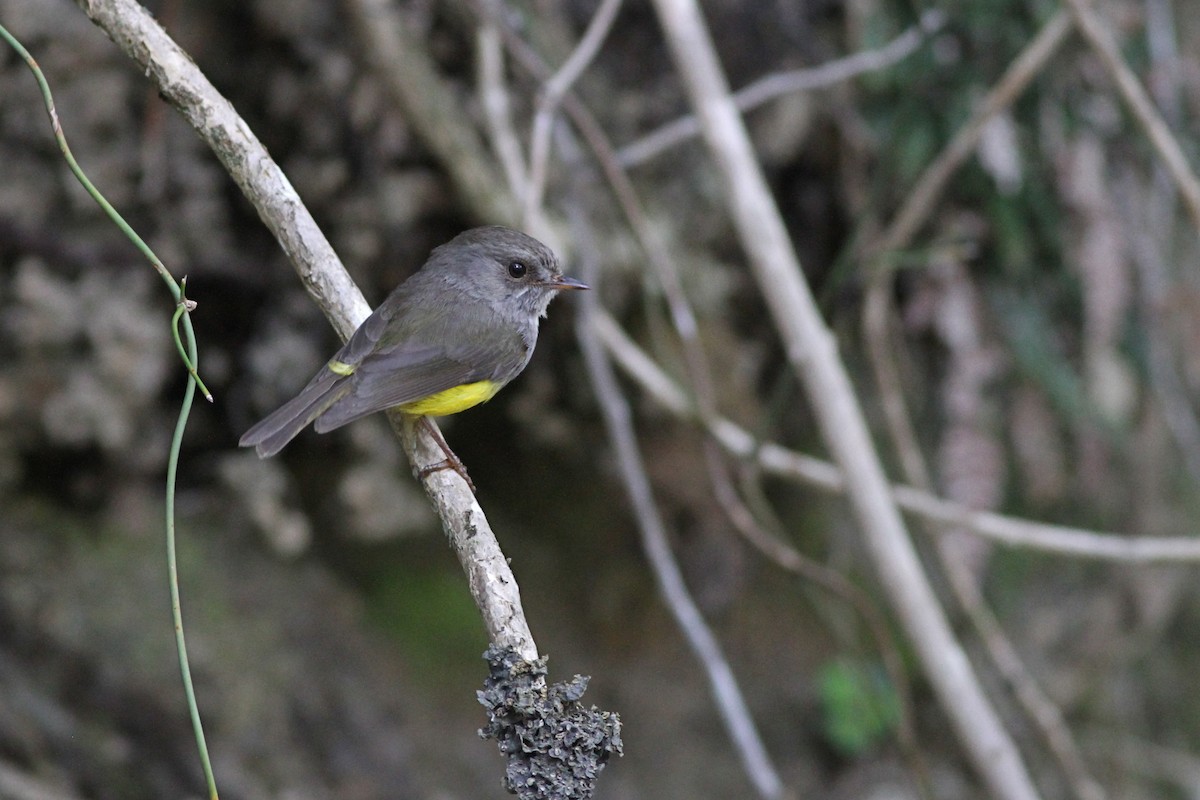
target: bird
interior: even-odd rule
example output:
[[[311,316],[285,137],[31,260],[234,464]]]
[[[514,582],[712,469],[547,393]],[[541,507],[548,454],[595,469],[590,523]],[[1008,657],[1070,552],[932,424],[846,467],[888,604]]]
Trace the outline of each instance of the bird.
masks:
[[[466,230],[432,251],[422,267],[394,289],[296,396],[249,429],[239,440],[240,447],[254,447],[260,458],[274,456],[311,423],[317,433],[329,432],[372,413],[393,408],[423,421],[447,459],[423,470],[421,476],[440,469],[455,469],[475,490],[460,461],[428,418],[459,413],[488,400],[524,370],[536,347],[540,319],[546,316],[549,304],[560,291],[588,289],[582,281],[564,276],[557,257],[546,245],[521,231],[501,226],[487,226]]]

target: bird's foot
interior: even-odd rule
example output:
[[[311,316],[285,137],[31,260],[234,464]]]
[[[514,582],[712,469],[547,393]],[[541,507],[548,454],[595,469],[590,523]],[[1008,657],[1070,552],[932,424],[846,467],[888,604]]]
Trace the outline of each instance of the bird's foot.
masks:
[[[418,479],[423,479],[435,472],[446,470],[453,470],[466,482],[473,495],[476,491],[476,487],[469,476],[465,467],[459,459],[452,453],[446,453],[449,457],[443,460],[421,468],[418,472]]]
[[[442,451],[445,457],[442,461],[423,467],[418,470],[417,478],[422,480],[435,472],[449,469],[454,471],[466,482],[473,495],[476,491],[476,487],[468,474],[464,464],[450,448],[437,427],[428,417],[421,417],[421,422]]]

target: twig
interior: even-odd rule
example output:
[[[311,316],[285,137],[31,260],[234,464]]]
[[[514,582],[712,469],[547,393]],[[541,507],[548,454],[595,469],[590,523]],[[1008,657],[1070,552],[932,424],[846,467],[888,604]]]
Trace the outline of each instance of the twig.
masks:
[[[649,561],[666,604],[676,618],[706,674],[721,717],[752,783],[767,797],[774,797],[782,786],[743,700],[735,678],[683,583],[669,547],[655,543],[655,538],[662,536],[662,525],[648,486],[640,490],[636,481],[647,481],[644,475],[626,473],[628,489],[638,509],[637,493],[642,492],[641,512],[637,515]],[[651,236],[628,176],[618,167],[607,138],[586,107],[564,86],[560,100],[596,155],[620,204],[656,271],[669,277],[676,274],[657,239]],[[539,80],[550,80],[550,71],[537,53],[527,46],[523,40],[499,21],[490,19],[493,9],[479,3],[478,8],[485,25],[497,25],[521,64]],[[511,123],[507,116],[494,115],[490,122],[501,129],[492,132],[495,139],[500,140],[516,135],[506,129]],[[680,305],[673,306],[677,323],[686,318],[691,322],[682,326],[694,334],[697,328],[685,303],[683,317],[679,316]],[[540,205],[527,210],[531,225],[543,220]],[[559,130],[566,150],[574,152],[573,141],[563,128]],[[515,190],[518,196],[523,196],[523,184],[518,180]],[[582,173],[577,166],[572,172],[582,181]],[[616,449],[622,453],[623,444],[616,442]],[[599,313],[603,313],[596,302],[592,307]],[[586,224],[580,219],[575,224],[576,228]],[[640,467],[640,458],[629,468]],[[630,424],[628,436],[635,437]],[[637,455],[635,439],[632,454]],[[586,255],[594,251],[581,248]],[[612,372],[605,361],[605,371]]]
[[[674,326],[684,345],[692,383],[705,407],[712,408],[712,383],[706,361],[699,346],[697,321],[684,292],[675,264],[647,219],[633,184],[601,126],[589,110],[566,87],[562,90],[560,102],[592,151],[623,214],[663,289]],[[528,45],[509,28],[500,27],[509,47],[523,66],[538,79],[545,81],[552,79],[548,67]],[[480,13],[485,17],[485,24],[499,24],[496,20],[487,21],[488,8],[481,6]],[[497,117],[494,124],[503,125],[507,120]]]
[[[916,51],[929,36],[944,26],[947,16],[939,10],[932,9],[923,13],[919,21],[882,48],[860,52],[816,66],[767,75],[749,84],[734,94],[733,99],[739,111],[744,114],[783,95],[828,88],[866,73],[885,69],[903,60]],[[663,125],[620,149],[616,155],[621,167],[630,168],[641,165],[680,143],[700,135],[700,125],[695,115],[689,114]]]
[[[486,15],[482,15],[477,39],[480,52],[480,62],[477,78],[486,116],[486,133],[498,158],[502,164],[511,200],[518,204],[533,194],[530,184],[531,179],[510,111],[509,95],[504,76],[505,71],[503,41],[510,33],[497,22]],[[538,204],[525,207],[521,215],[522,226],[557,252],[563,252],[558,232],[550,222],[539,200]]]
[[[529,220],[540,213],[548,171],[552,127],[556,113],[564,96],[594,58],[607,35],[623,0],[604,0],[593,16],[582,38],[561,68],[543,84],[532,126],[528,178],[523,196],[523,220]]]
[[[1097,53],[1133,116],[1142,128],[1172,177],[1196,228],[1200,231],[1200,181],[1192,170],[1177,140],[1133,72],[1123,60],[1114,41],[1088,0],[1066,0],[1080,32]]]
[[[521,146],[513,126],[508,92],[504,80],[504,53],[501,35],[496,25],[486,20],[480,25],[476,36],[478,63],[476,76],[481,104],[487,121],[485,131],[490,139],[492,147],[503,169],[511,197],[521,197],[524,192],[523,187],[527,174]]]
[[[705,442],[705,454],[710,465],[714,497],[743,539],[776,566],[822,588],[850,605],[863,620],[878,652],[899,703],[900,713],[897,738],[904,756],[908,761],[924,797],[932,797],[930,775],[917,741],[915,716],[910,683],[899,648],[884,615],[864,590],[838,571],[806,557],[786,542],[779,533],[783,526],[774,515],[764,510],[767,501],[764,493],[760,491],[759,514],[755,514],[738,493],[728,476],[724,464],[716,453],[719,444],[709,437]],[[744,468],[743,485],[752,480],[757,487],[761,471],[751,460],[752,468]],[[759,518],[769,520],[771,531]]]
[[[956,528],[965,530],[1005,546],[1022,548],[1061,557],[1082,558],[1134,565],[1200,563],[1200,537],[1130,537],[1038,522],[975,510],[907,485],[893,485],[890,490],[899,507],[935,524],[929,529],[935,533]],[[735,458],[753,460],[764,473],[809,485],[826,493],[847,493],[847,483],[838,467],[827,461],[792,451],[775,443],[759,441],[753,434],[724,417],[703,420],[692,398],[624,333],[608,313],[598,309],[592,317],[590,331],[605,347],[618,367],[641,387],[660,406],[680,418],[705,426],[714,439]]]
[[[367,304],[289,182],[240,117],[185,54],[140,5],[132,0],[78,0],[81,7],[146,73],[166,99],[179,110],[219,158],[285,250],[309,292],[343,339],[347,338],[370,312]],[[524,659],[533,660],[538,654],[519,603],[514,603],[516,581],[502,556],[477,563],[469,552],[458,550],[457,554],[467,573],[472,592],[480,608],[491,642],[513,645]],[[452,470],[431,474],[423,483],[441,516],[443,528],[454,545],[469,541],[476,548],[485,540],[495,553],[501,552],[486,518],[461,480]],[[404,436],[406,451],[417,454],[414,468],[429,463],[421,456],[437,446],[424,432]]]
[[[745,130],[695,0],[655,0],[654,4],[679,73],[701,124],[704,138],[723,181],[727,202],[753,273],[774,320],[790,364],[805,383],[825,441],[847,478],[848,494],[878,574],[943,706],[978,770],[996,796],[1010,800],[1034,798],[1038,795],[1016,748],[976,678],[931,589],[893,499],[848,375],[838,358],[833,338],[820,316]]]
[[[766,798],[782,797],[783,786],[758,735],[734,675],[715,637],[691,598],[672,553],[638,449],[628,403],[622,394],[600,342],[589,333],[591,316],[599,311],[597,296],[594,292],[582,298],[577,319],[577,335],[589,374],[616,453],[619,470],[632,504],[646,554],[666,603],[709,679],[712,693],[746,771],[760,796]],[[573,229],[579,242],[583,278],[596,286],[595,247],[588,247],[586,226],[576,224]]]
[[[408,30],[396,5],[382,0],[350,0],[346,4],[368,59],[422,141],[436,157],[451,179],[459,196],[465,201],[478,219],[494,223],[513,224],[516,220],[513,205],[471,121],[455,98],[457,89],[439,75],[423,42]]]

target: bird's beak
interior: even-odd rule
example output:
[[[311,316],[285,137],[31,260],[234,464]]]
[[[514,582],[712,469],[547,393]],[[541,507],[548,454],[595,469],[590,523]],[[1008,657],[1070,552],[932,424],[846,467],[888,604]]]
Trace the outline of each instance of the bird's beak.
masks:
[[[588,285],[577,279],[571,277],[563,276],[556,280],[547,283],[546,286],[557,290],[586,290],[590,288]]]

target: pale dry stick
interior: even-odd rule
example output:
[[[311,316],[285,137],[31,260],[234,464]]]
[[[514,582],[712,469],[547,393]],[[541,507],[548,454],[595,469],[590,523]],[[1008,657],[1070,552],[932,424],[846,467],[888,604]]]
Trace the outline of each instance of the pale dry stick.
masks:
[[[589,334],[591,317],[601,311],[595,293],[581,298],[580,312],[577,316],[577,336],[617,458],[618,467],[641,531],[643,545],[666,603],[708,677],[712,694],[748,776],[760,797],[779,798],[784,797],[784,787],[754,726],[735,676],[717,640],[692,599],[671,549],[638,448],[629,405],[622,393],[604,349],[596,338]],[[589,247],[587,225],[579,224],[580,210],[571,209],[575,237],[579,243],[583,280],[594,281],[595,245]]]
[[[637,517],[644,546],[665,602],[679,623],[706,675],[723,722],[751,780],[762,791],[770,791],[773,785],[781,784],[742,697],[734,675],[724,658],[717,640],[696,608],[685,585],[677,579],[679,569],[669,548],[663,550],[654,540],[662,525],[651,492],[639,489],[637,475],[626,471],[627,488],[632,497],[644,493],[642,510]],[[657,238],[652,236],[628,176],[617,165],[610,145],[600,126],[567,87],[560,97],[566,111],[588,142],[605,171],[609,184],[644,250],[659,272],[675,276],[673,267]],[[510,48],[530,73],[541,81],[551,73],[540,57],[513,32],[502,26]],[[575,139],[566,128],[558,130],[563,152],[571,154],[569,171],[578,183],[585,179]],[[498,139],[514,137],[510,117],[494,115],[489,118],[490,124],[504,129],[492,133]],[[676,324],[695,335],[697,326],[685,302],[682,315],[676,317]],[[496,21],[486,21],[491,9],[485,6],[480,9],[486,24],[501,25]],[[493,70],[485,79],[500,85],[500,73]],[[585,237],[590,237],[591,226],[581,218],[575,225],[586,227]],[[520,180],[513,185],[516,196],[524,196]],[[540,206],[533,210],[535,218],[541,219],[541,210]],[[627,464],[630,469],[640,466],[640,460]],[[688,355],[695,359],[695,348],[689,348]],[[614,433],[615,449],[621,451],[622,443],[616,442]],[[677,314],[680,310],[678,302],[673,308]],[[576,206],[571,208],[580,217]]]
[[[742,114],[785,95],[828,88],[866,73],[888,68],[908,57],[932,34],[944,26],[947,16],[939,10],[933,9],[922,13],[919,22],[879,49],[863,51],[816,66],[767,75],[752,82],[734,94],[734,101]],[[689,114],[663,125],[620,149],[617,154],[618,163],[626,169],[646,163],[674,146],[700,135],[700,127],[695,115]]]
[[[894,495],[903,508],[936,524],[935,534],[952,528],[961,528],[1005,546],[1020,548],[1062,557],[1114,562],[1129,565],[1184,564],[1200,563],[1200,538],[1180,536],[1172,537],[1138,537],[1101,533],[1087,529],[1056,525],[1007,516],[992,512],[974,510],[913,487],[897,485],[894,489]],[[786,453],[779,452],[763,457],[769,461],[779,460],[776,465],[782,470],[797,471],[800,467]]]
[[[486,118],[485,132],[497,157],[501,161],[512,202],[518,204],[530,194],[529,183],[530,179],[520,142],[513,122],[508,90],[504,78],[505,68],[501,29],[492,21],[485,19],[481,22],[478,38],[480,56],[477,80]],[[558,232],[547,217],[541,204],[525,210],[522,216],[522,223],[525,229],[544,242],[556,253],[564,254]]]
[[[700,339],[697,318],[684,290],[675,262],[649,224],[634,186],[601,127],[583,105],[569,96],[568,112],[589,143],[624,214],[663,289],[673,326],[683,345],[685,367],[703,419],[716,418],[717,406],[711,370]],[[902,717],[899,729],[900,744],[922,786],[928,783],[927,771],[918,749],[906,676],[891,639],[883,626],[874,623],[873,608],[850,590],[849,583],[826,577],[829,571],[812,564],[812,572],[806,576],[850,602],[863,616],[872,631],[901,701]],[[709,478],[716,496],[725,500],[720,504],[734,528],[745,537],[754,538],[753,544],[768,558],[780,551],[764,546],[766,533],[756,538],[746,525],[754,518],[741,502],[711,439],[705,439],[704,445]],[[784,569],[797,572],[797,562],[794,558],[775,562]]]
[[[141,6],[132,0],[78,0],[80,7],[141,68],[167,101],[178,109],[216,155],[280,243],[310,293],[343,339],[348,337],[371,311],[285,176],[226,99],[220,95],[191,60]],[[522,610],[518,586],[481,508],[465,483],[453,470],[431,472],[422,483],[442,518],[443,527],[467,575],[471,593],[482,614],[490,641],[501,646],[511,646],[527,661],[539,655]],[[415,471],[443,460],[440,449],[426,432],[408,433],[402,439]]]
[[[786,542],[779,532],[784,530],[782,523],[769,508],[766,496],[761,496],[757,515],[730,480],[718,442],[710,435],[704,442],[715,499],[740,536],[764,557],[779,568],[823,589],[849,605],[863,621],[879,655],[900,707],[897,740],[923,798],[932,797],[932,784],[928,766],[918,743],[910,682],[900,651],[886,617],[866,591],[838,571],[805,556]],[[754,480],[756,487],[762,471],[750,458],[742,462],[746,480]]]
[[[383,0],[348,0],[344,4],[354,25],[363,52],[397,105],[406,112],[405,117],[445,170],[457,192],[478,220],[512,225],[518,218],[500,176],[487,156],[487,151],[462,103],[454,101],[458,88],[439,74],[423,42],[408,29],[396,4]]]
[[[705,142],[715,162],[742,246],[748,254],[751,270],[765,298],[790,363],[805,384],[826,443],[847,478],[848,495],[878,575],[956,732],[993,794],[1004,800],[1027,800],[1038,796],[1020,755],[980,685],[927,580],[890,489],[849,378],[838,357],[834,339],[820,315],[753,149],[695,0],[653,0],[678,72],[700,121]]]
[[[1104,800],[1108,793],[1091,774],[1059,707],[1043,690],[1030,673],[1020,655],[982,595],[977,575],[965,565],[955,561],[952,552],[939,549],[938,554],[956,597],[965,610],[983,642],[990,659],[1000,674],[1013,688],[1019,702],[1032,719],[1058,761],[1072,790],[1080,800]],[[965,529],[949,528],[942,533],[952,535]]]
[[[674,263],[658,236],[653,233],[628,173],[622,168],[606,133],[587,107],[566,86],[560,94],[559,101],[591,149],[639,245],[659,279],[668,303],[673,325],[683,341],[689,369],[699,397],[706,404],[713,396],[712,383],[705,357],[699,347],[697,321],[684,292]],[[501,27],[508,45],[520,63],[538,80],[550,81],[549,69],[537,53],[509,28]],[[511,121],[496,116],[490,122],[496,126],[509,126]],[[480,10],[485,19],[489,11],[486,7]],[[494,20],[489,24],[500,24]]]
[[[1096,52],[1133,116],[1144,130],[1151,144],[1171,175],[1197,230],[1200,231],[1200,181],[1189,164],[1182,148],[1136,76],[1123,59],[1114,41],[1088,0],[1066,0],[1081,34]]]
[[[887,256],[907,246],[935,206],[936,200],[952,176],[976,148],[985,128],[994,116],[1010,106],[1041,71],[1072,29],[1068,13],[1060,10],[1016,58],[973,115],[919,179],[908,200],[873,248],[874,266],[864,303],[863,323],[870,361],[879,387],[888,430],[897,451],[907,480],[921,490],[932,491],[933,482],[908,414],[894,352],[895,340],[889,329],[893,314],[891,299],[891,270],[886,264]],[[1078,797],[1088,800],[1100,800],[1105,793],[1090,774],[1060,712],[1028,672],[994,616],[958,561],[939,550],[938,557],[958,601],[967,613],[985,645],[990,659],[1014,688],[1017,697],[1049,745]]]
[[[1200,563],[1200,537],[1131,537],[1026,520],[968,508],[911,486],[895,485],[890,489],[899,507],[930,522],[929,530],[935,533],[956,528],[964,529],[1004,546],[1030,550],[1060,557],[1091,559],[1128,565],[1181,564]],[[846,482],[837,466],[827,461],[798,453],[771,442],[762,442],[747,430],[722,416],[704,420],[691,396],[660,368],[657,363],[628,336],[608,313],[599,309],[592,316],[591,333],[602,342],[618,367],[641,387],[656,403],[680,418],[704,426],[723,448],[738,459],[753,461],[765,473],[807,484],[824,492],[846,494]]]
[[[543,83],[532,127],[529,163],[529,177],[523,197],[523,219],[529,220],[541,210],[548,172],[552,127],[563,97],[595,57],[608,34],[623,0],[604,0],[593,16],[583,36],[563,65]]]
[[[487,122],[485,130],[506,177],[511,197],[521,197],[523,193],[522,187],[527,175],[523,152],[512,122],[511,105],[504,79],[504,53],[501,35],[497,26],[485,19],[479,27],[476,38],[477,66],[476,78],[481,103]]]

